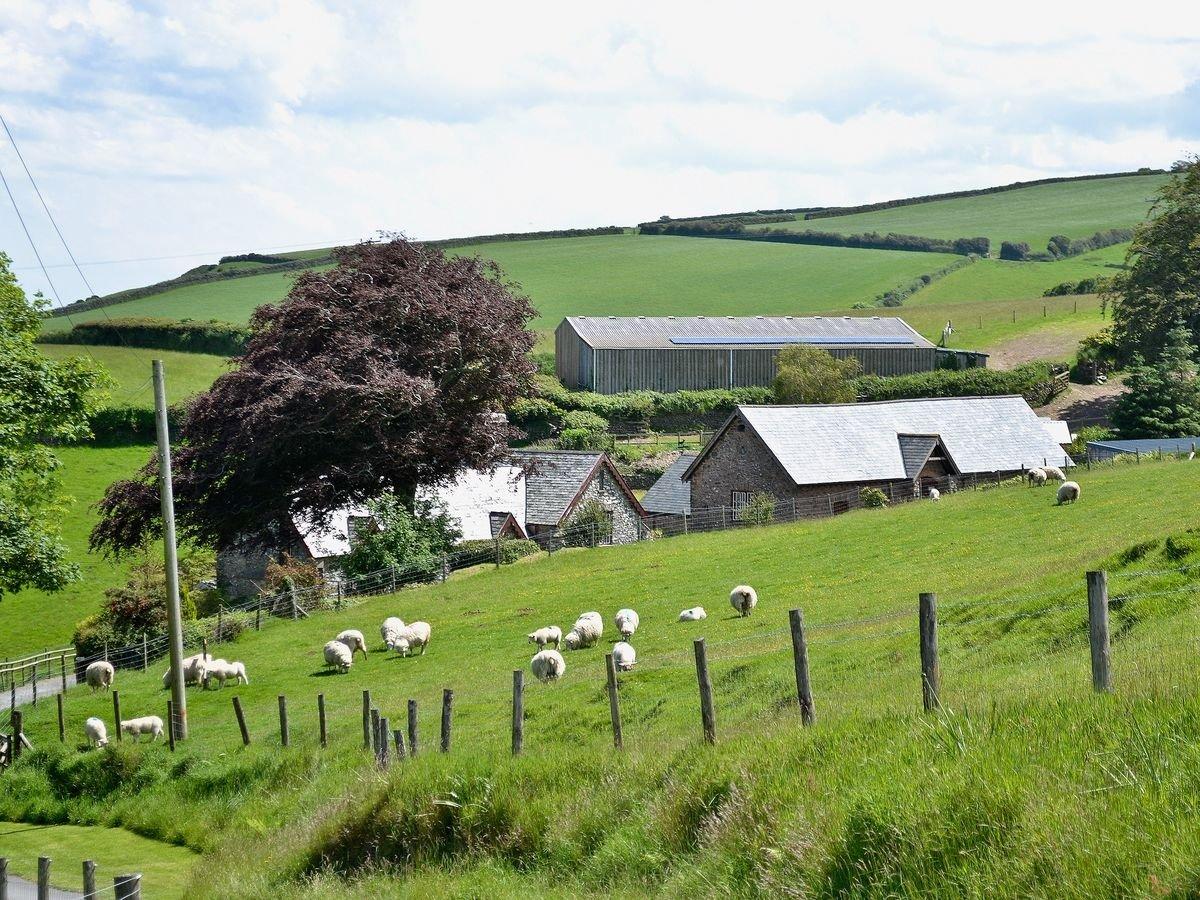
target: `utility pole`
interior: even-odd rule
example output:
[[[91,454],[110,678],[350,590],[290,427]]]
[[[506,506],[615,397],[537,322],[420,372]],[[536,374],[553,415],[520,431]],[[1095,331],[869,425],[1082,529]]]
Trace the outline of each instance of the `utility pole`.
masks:
[[[187,740],[187,715],[184,676],[182,665],[183,646],[180,604],[171,461],[163,364],[156,358],[152,364],[155,405],[161,506],[165,560],[165,569],[167,592],[168,632],[171,679],[171,697],[176,721],[167,724],[178,740]]]

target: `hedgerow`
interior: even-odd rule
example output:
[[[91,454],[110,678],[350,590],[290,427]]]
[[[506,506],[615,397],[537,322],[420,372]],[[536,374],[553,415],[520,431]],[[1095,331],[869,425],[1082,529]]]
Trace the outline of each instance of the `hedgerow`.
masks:
[[[1054,380],[1050,363],[1035,362],[1018,366],[1011,370],[976,368],[958,370],[940,369],[928,372],[889,377],[870,375],[856,379],[855,385],[860,401],[881,401],[938,397],[983,396],[1009,395],[1040,396]]]
[[[747,231],[743,222],[733,219],[719,220],[686,220],[645,223],[639,226],[639,233],[646,234],[722,238],[860,249],[878,249],[904,251],[950,253],[960,255],[976,254],[986,257],[991,247],[987,237],[965,237],[945,239],[895,233],[881,234],[874,232],[851,234],[805,230],[773,229],[761,231]]]
[[[45,333],[38,338],[41,343],[123,346],[234,356],[241,353],[250,335],[249,327],[213,319],[206,322],[149,317],[121,317],[75,324],[69,331]]]

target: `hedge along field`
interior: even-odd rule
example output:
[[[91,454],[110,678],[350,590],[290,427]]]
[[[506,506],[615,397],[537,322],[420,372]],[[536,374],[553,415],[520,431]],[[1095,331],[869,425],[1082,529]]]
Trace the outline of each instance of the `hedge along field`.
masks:
[[[1051,488],[1004,487],[824,521],[577,551],[472,573],[297,622],[280,621],[212,651],[247,663],[250,685],[188,694],[192,738],[173,759],[162,745],[76,755],[84,717],[111,717],[111,698],[76,689],[67,694],[68,749],[59,750],[53,706],[29,710],[28,732],[40,751],[10,773],[0,816],[121,825],[211,854],[190,886],[204,896],[320,896],[346,873],[367,875],[361,893],[399,876],[458,887],[488,883],[504,897],[549,879],[565,891],[702,893],[718,884],[735,893],[785,874],[817,894],[824,879],[887,876],[899,864],[911,892],[1010,885],[1006,893],[1037,894],[1059,878],[1056,855],[1075,861],[1111,840],[1112,866],[1092,863],[1073,873],[1081,894],[1153,871],[1173,884],[1191,870],[1186,841],[1159,843],[1174,829],[1196,830],[1185,791],[1088,790],[1107,781],[1094,758],[1139,732],[1172,761],[1173,779],[1200,776],[1189,741],[1158,741],[1159,733],[1200,734],[1185,694],[1195,682],[1153,681],[1134,666],[1155,658],[1181,664],[1194,655],[1196,596],[1179,592],[1114,608],[1116,702],[1090,696],[1082,571],[1143,541],[1141,566],[1149,571],[1200,551],[1195,533],[1166,548],[1161,540],[1189,525],[1200,464],[1169,461],[1078,472],[1084,498],[1075,506],[1055,507]],[[525,756],[507,759],[511,671],[528,665],[527,630],[595,608],[607,621],[601,647],[567,655],[567,674],[559,685],[526,685]],[[381,776],[361,750],[361,690],[398,726],[408,697],[419,701],[422,755]],[[626,604],[640,610],[639,668],[621,677],[626,756],[612,753],[602,663],[615,609]],[[939,592],[945,717],[920,717],[915,596]],[[806,610],[818,727],[802,735],[796,721],[786,609]],[[377,624],[388,614],[431,621],[434,637],[425,656],[401,659],[379,648]],[[715,686],[718,748],[701,747],[691,639],[706,636]],[[323,675],[320,646],[346,626],[363,629],[373,649],[347,676]],[[123,715],[163,714],[160,660],[146,673],[118,673]],[[455,688],[454,749],[446,758],[434,753],[441,688]],[[759,588],[760,606],[748,620],[732,616],[728,588],[745,580]],[[331,723],[331,750],[316,749],[315,693],[324,692]],[[293,747],[279,750],[276,697],[288,695]],[[240,696],[254,743],[241,750],[230,700]],[[678,609],[699,603],[710,611],[704,623],[676,623]],[[304,879],[323,859],[334,869],[314,885]],[[926,843],[943,848],[949,870],[926,857]],[[378,870],[380,857],[416,872]],[[1136,581],[1138,593],[1156,591],[1158,579]],[[919,824],[945,817],[945,826],[924,832]],[[1029,878],[1024,892],[1004,880]]]
[[[107,371],[115,383],[109,390],[108,406],[129,405],[152,409],[154,403],[151,385],[151,361],[156,358],[164,361],[168,404],[173,404],[207,389],[217,377],[228,370],[228,358],[215,355],[141,348],[131,349],[123,346],[38,344],[39,351],[52,358],[59,359],[76,356],[93,359]]]
[[[1036,251],[1043,251],[1050,236],[1063,234],[1071,238],[1084,238],[1106,228],[1131,227],[1144,219],[1156,191],[1167,181],[1167,175],[1143,175],[1036,186],[974,197],[940,200],[872,212],[815,218],[794,225],[790,223],[762,226],[856,233],[872,231],[905,233],[940,238],[987,236],[991,241],[993,256],[999,253],[1001,241],[1025,241]]]

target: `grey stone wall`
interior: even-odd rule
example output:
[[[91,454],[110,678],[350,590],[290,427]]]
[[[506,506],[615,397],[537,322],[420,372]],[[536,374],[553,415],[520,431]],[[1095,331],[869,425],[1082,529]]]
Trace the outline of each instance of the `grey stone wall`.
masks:
[[[218,588],[227,596],[232,599],[254,596],[258,594],[259,586],[265,579],[267,563],[276,558],[276,553],[260,548],[245,548],[218,551],[216,565]]]
[[[739,418],[731,424],[696,467],[691,479],[691,506],[693,510],[710,507],[731,506],[733,491],[764,492],[780,500],[796,495],[795,485],[757,435],[743,424]]]
[[[630,543],[639,540],[639,525],[640,517],[637,511],[608,469],[603,466],[584,491],[575,509],[590,500],[598,500],[612,515],[613,527],[612,544]]]

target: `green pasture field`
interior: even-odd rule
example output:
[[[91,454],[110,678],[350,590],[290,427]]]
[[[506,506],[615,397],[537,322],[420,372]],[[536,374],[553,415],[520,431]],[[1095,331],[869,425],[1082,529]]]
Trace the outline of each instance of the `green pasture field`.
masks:
[[[228,358],[209,354],[97,345],[41,344],[37,348],[48,356],[58,359],[77,356],[94,360],[108,372],[114,383],[108,390],[107,405],[128,405],[152,408],[154,403],[151,382],[151,363],[153,359],[163,359],[168,403],[173,404],[208,388],[217,377],[228,370]]]

